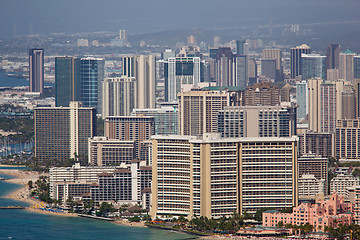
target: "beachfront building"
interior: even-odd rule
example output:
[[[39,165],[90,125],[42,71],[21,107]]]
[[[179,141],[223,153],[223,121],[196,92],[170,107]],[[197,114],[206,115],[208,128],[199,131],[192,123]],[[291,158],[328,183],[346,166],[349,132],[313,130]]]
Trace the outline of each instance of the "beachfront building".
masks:
[[[144,163],[136,159],[129,164],[115,167],[116,166],[90,166],[81,166],[77,163],[71,167],[56,167],[50,169],[50,197],[64,203],[70,198],[76,200],[81,200],[85,198],[94,201],[95,203],[108,202],[117,202],[124,203],[141,204],[143,196],[149,199],[151,192],[143,195],[143,190],[150,188],[151,184],[152,173],[149,166],[144,166]]]
[[[81,102],[70,102],[70,107],[39,107],[34,109],[34,120],[35,142],[35,156],[39,162],[48,161],[53,163],[70,159],[70,158],[83,160],[87,159],[88,149],[88,139],[94,136],[96,131],[96,108],[82,107]]]
[[[354,222],[354,213],[353,215],[354,205],[351,203],[345,203],[344,197],[337,195],[336,192],[323,200],[318,200],[314,205],[309,202],[302,203],[298,206],[293,208],[293,213],[282,213],[276,210],[269,210],[264,212],[262,217],[263,219],[263,227],[276,227],[279,222],[282,222],[284,224],[301,225],[310,224],[315,227],[315,231],[319,231],[323,230],[327,226],[336,227],[342,224],[349,225]]]
[[[220,138],[220,134],[211,134],[207,133],[200,137],[182,135],[164,136],[153,136],[153,157],[152,164],[153,168],[152,191],[153,195],[152,202],[151,216],[155,218],[160,215],[182,215],[190,218],[196,215],[211,218],[219,218],[223,216],[231,216],[234,212],[243,213],[254,213],[262,207],[275,207],[280,208],[296,206],[298,201],[297,185],[298,181],[297,164],[297,138]]]

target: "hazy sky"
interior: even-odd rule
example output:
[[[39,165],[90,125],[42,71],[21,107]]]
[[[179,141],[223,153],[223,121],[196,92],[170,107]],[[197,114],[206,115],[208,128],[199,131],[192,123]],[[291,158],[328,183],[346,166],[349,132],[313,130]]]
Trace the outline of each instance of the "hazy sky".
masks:
[[[116,31],[120,29],[126,29],[132,34],[165,30],[196,27],[210,29],[228,27],[237,27],[252,24],[267,24],[271,18],[274,23],[301,23],[335,21],[352,20],[360,20],[360,0],[248,0],[127,0],[46,0],[2,0],[0,8],[0,38],[13,36],[15,31],[18,34],[60,32],[82,32],[105,31]]]

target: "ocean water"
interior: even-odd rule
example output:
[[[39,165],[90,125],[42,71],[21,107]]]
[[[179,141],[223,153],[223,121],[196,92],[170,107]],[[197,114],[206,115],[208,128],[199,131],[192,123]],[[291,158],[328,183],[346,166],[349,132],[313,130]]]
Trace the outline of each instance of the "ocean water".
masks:
[[[32,213],[25,210],[4,210],[0,209],[0,240],[5,239],[38,240],[55,240],[59,239],[74,240],[98,240],[102,239],[107,240],[148,240],[157,240],[194,239],[195,237],[190,235],[147,228],[129,227],[116,225],[113,223],[90,219],[86,219],[74,217],[66,217]],[[28,206],[28,204],[23,202],[19,202],[9,199],[4,198],[8,193],[13,191],[20,187],[19,185],[0,181],[0,206],[7,206],[11,205],[20,206]],[[10,176],[0,175],[2,177],[8,178]]]
[[[9,77],[8,74],[17,74],[19,73],[7,72],[0,72],[0,87],[12,87],[25,86],[29,86],[29,82],[28,79],[25,78]],[[45,82],[44,85],[47,86],[54,86],[54,84]],[[21,74],[23,73],[22,71]]]

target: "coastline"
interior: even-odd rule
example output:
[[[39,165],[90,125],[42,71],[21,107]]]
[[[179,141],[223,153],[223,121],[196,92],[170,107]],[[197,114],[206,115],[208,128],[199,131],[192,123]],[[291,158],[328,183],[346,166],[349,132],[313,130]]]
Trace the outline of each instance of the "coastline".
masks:
[[[30,193],[28,186],[28,182],[30,181],[36,182],[40,176],[49,176],[46,174],[40,174],[34,171],[26,171],[18,169],[0,169],[0,174],[3,174],[15,177],[15,178],[4,180],[7,182],[17,184],[22,186],[13,192],[9,193],[5,198],[8,198],[13,200],[20,201],[28,203],[31,207],[26,207],[25,211],[42,214],[52,215],[70,217],[78,216],[72,213],[64,213],[52,212],[44,210],[37,208],[38,207],[46,206],[48,204],[42,201],[29,197]],[[5,167],[8,165],[1,165],[0,167]],[[14,167],[10,165],[9,167]]]
[[[4,180],[7,182],[17,184],[22,186],[13,192],[9,193],[5,198],[7,198],[28,203],[31,206],[24,210],[35,213],[51,215],[69,217],[78,217],[78,215],[74,213],[60,212],[54,212],[43,210],[35,207],[37,206],[41,207],[47,205],[47,203],[41,201],[33,198],[29,198],[30,192],[28,187],[28,183],[31,179],[31,181],[36,182],[40,176],[47,176],[49,175],[44,173],[40,174],[34,171],[26,171],[19,169],[0,169],[0,174],[10,175],[16,178]],[[119,225],[133,227],[146,227],[144,222],[130,222],[125,219],[117,219],[112,223]],[[0,165],[0,167],[14,167],[11,165]]]

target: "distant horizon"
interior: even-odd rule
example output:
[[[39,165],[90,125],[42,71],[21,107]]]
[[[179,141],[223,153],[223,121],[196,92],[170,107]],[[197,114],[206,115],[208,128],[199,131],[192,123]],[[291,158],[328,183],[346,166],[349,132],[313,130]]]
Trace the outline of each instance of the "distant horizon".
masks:
[[[114,33],[120,29],[127,29],[130,35],[146,34],[179,29],[195,28],[213,30],[230,30],[250,26],[271,24],[294,24],[323,23],[343,21],[359,21],[360,17],[357,12],[360,7],[360,1],[354,0],[341,1],[335,0],[319,0],[315,1],[307,0],[300,1],[290,0],[274,0],[270,1],[260,0],[222,0],[184,0],[180,2],[176,2],[161,0],[154,0],[150,2],[143,0],[124,1],[112,0],[106,0],[99,2],[92,0],[78,0],[74,1],[66,0],[56,2],[41,0],[14,0],[3,2],[0,11],[0,39],[9,39],[15,36],[34,34],[93,32],[105,31]]]

